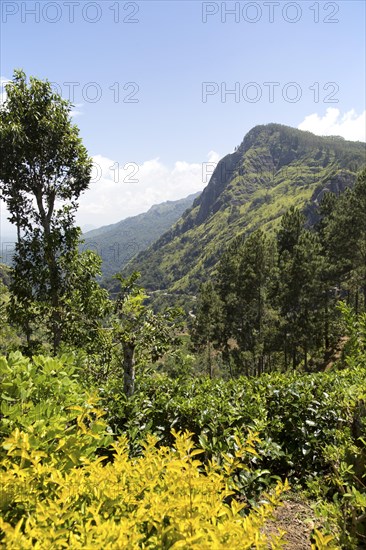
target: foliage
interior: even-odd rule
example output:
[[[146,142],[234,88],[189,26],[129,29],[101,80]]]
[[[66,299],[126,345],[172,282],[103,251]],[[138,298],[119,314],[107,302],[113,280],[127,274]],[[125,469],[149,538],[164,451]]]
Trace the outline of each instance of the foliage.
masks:
[[[238,236],[230,245],[219,260],[214,280],[202,286],[195,310],[197,317],[192,333],[193,339],[198,345],[200,341],[196,334],[209,343],[214,342],[221,351],[231,375],[244,373],[250,375],[278,369],[301,368],[306,371],[313,370],[327,362],[342,335],[336,303],[339,296],[347,296],[347,302],[354,305],[356,313],[365,310],[366,302],[366,168],[359,175],[355,186],[338,197],[328,193],[320,209],[322,219],[315,229],[306,228],[304,215],[293,206],[284,215],[273,240],[260,229],[243,238]],[[208,327],[210,336],[207,340]]]
[[[258,229],[273,232],[278,228],[282,215],[291,207],[306,210],[307,221],[312,224],[318,220],[316,206],[328,190],[338,194],[355,182],[356,174],[365,163],[365,144],[319,136],[278,124],[270,124],[263,126],[257,126],[248,133],[237,150],[221,159],[211,177],[207,186],[200,196],[175,225],[151,247],[134,258],[125,271],[126,275],[138,269],[142,274],[142,284],[149,290],[162,290],[171,294],[175,292],[196,294],[201,284],[214,274],[223,251],[238,235],[247,235]]]
[[[324,455],[331,466],[331,475],[327,476],[326,486],[331,496],[331,502],[328,506],[322,503],[318,504],[325,517],[333,515],[338,521],[341,533],[341,541],[346,548],[357,548],[357,541],[366,541],[366,400],[366,383],[362,389],[351,386],[348,391],[348,403],[352,411],[352,423],[350,427],[351,437],[347,437],[343,430],[338,431],[335,444],[324,445]],[[356,316],[353,310],[342,302],[340,308],[344,317],[349,337],[346,360],[349,366],[358,371],[364,370],[366,363],[366,313]]]
[[[0,263],[0,282],[1,282],[7,287],[9,286],[11,278],[11,270],[7,265]],[[0,258],[1,260],[1,256]]]
[[[348,339],[345,352],[346,352],[346,360],[349,365],[359,365],[362,369],[363,359],[365,358],[366,350],[366,312],[356,315],[353,309],[346,302],[339,302],[338,308],[341,312],[344,324],[344,329]]]
[[[133,400],[126,400],[117,387],[110,386],[103,399],[111,424],[115,430],[126,431],[133,442],[150,430],[157,434],[163,444],[171,444],[171,429],[188,429],[195,433],[210,457],[230,449],[233,444],[232,438],[237,428],[243,432],[250,428],[260,430],[261,438],[268,450],[262,453],[262,465],[278,474],[305,482],[307,476],[322,475],[329,467],[322,453],[323,444],[335,444],[338,430],[342,428],[346,438],[350,436],[355,403],[363,395],[366,378],[365,368],[351,368],[344,371],[303,375],[295,373],[291,375],[276,374],[264,375],[257,379],[240,378],[229,382],[216,379],[170,380],[163,377],[155,377],[138,382]],[[355,398],[350,401],[350,388]]]
[[[309,354],[314,355],[328,342],[329,324],[327,290],[322,276],[324,265],[322,246],[316,233],[304,228],[304,218],[297,209],[291,209],[284,216],[274,241],[259,230],[254,232],[245,239],[237,238],[223,255],[219,263],[214,283],[210,282],[203,286],[197,304],[197,316],[193,333],[194,341],[198,342],[197,333],[203,337],[210,325],[211,340],[216,340],[216,347],[220,348],[227,363],[235,362],[235,369],[230,368],[230,374],[260,374],[271,369],[279,363],[287,370],[291,360],[294,369],[301,363],[306,371],[309,367]],[[206,303],[208,307],[202,308],[202,303]]]
[[[162,313],[155,314],[145,303],[147,296],[142,288],[138,286],[136,282],[139,277],[139,273],[133,273],[129,278],[125,279],[118,273],[115,277],[120,283],[121,288],[115,303],[115,320],[113,328],[113,338],[121,348],[121,353],[123,357],[124,391],[127,396],[134,394],[135,374],[135,366],[136,360],[141,363],[147,354],[153,362],[159,359],[169,348],[174,341],[176,330],[178,326],[178,317],[182,312],[171,308]]]
[[[222,305],[212,282],[209,281],[200,287],[200,293],[196,309],[196,313],[192,330],[192,339],[197,348],[205,350],[206,356],[208,374],[212,379],[213,372],[212,347],[218,344],[221,339],[220,331],[224,328],[221,320],[222,310]]]
[[[219,340],[226,358],[230,361],[230,355],[235,359],[236,367],[236,374],[263,373],[271,348],[276,321],[276,313],[270,299],[271,289],[275,279],[276,271],[275,267],[276,259],[274,242],[261,231],[257,230],[246,239],[238,238],[224,254],[219,263],[216,284],[213,292],[218,292],[223,308],[212,322],[219,335]],[[229,340],[232,341],[231,350]]]
[[[356,182],[353,188],[338,196],[326,200],[322,206],[323,218],[320,228],[320,232],[326,252],[327,265],[333,284],[347,292],[349,302],[355,307],[356,313],[366,309],[366,210],[366,167],[359,174]]]
[[[82,347],[88,354],[96,353],[107,354],[107,347],[112,344],[106,333],[105,325],[113,309],[113,305],[106,290],[101,288],[96,279],[101,273],[101,258],[91,251],[86,251],[75,255],[73,263],[69,265],[70,273],[70,286],[67,296],[63,297],[62,304],[63,316],[65,320],[63,331],[63,342],[77,349]]]
[[[4,537],[9,548],[39,543],[40,548],[58,544],[100,547],[126,536],[138,538],[122,539],[127,547],[167,547],[201,544],[201,539],[189,539],[194,536],[211,537],[239,533],[243,540],[258,528],[256,508],[263,498],[263,491],[271,491],[280,478],[288,478],[293,486],[307,487],[310,495],[319,499],[318,509],[326,530],[315,531],[314,539],[319,548],[332,546],[329,529],[346,549],[353,548],[355,537],[361,536],[364,523],[365,423],[365,317],[354,315],[348,306],[342,305],[350,337],[347,366],[344,370],[312,374],[265,374],[258,378],[241,378],[229,381],[203,378],[170,380],[163,376],[138,377],[135,395],[129,399],[111,379],[103,389],[100,405],[106,414],[104,423],[95,398],[90,398],[82,388],[72,355],[57,359],[37,357],[32,361],[16,353],[1,359],[1,429],[3,437],[2,465],[6,496],[2,503]],[[214,520],[208,514],[208,498],[217,513],[246,504],[249,515],[223,515]],[[179,454],[180,444],[201,448],[201,461],[186,451],[187,467]],[[191,494],[186,487],[196,490],[193,501],[197,503],[194,516],[184,515]],[[111,450],[106,422],[122,435]],[[216,481],[221,480],[221,489],[212,496],[210,481],[213,474]],[[234,516],[236,525],[245,519],[248,531],[236,530],[231,522]],[[189,486],[184,483],[186,472],[196,481]],[[340,523],[338,536],[333,530],[334,519]],[[113,489],[117,478],[119,483],[118,499]],[[177,435],[175,431],[189,430],[191,435]],[[238,547],[235,538],[229,539],[231,548]]]
[[[7,310],[10,298],[9,292],[7,287],[0,278],[0,353],[6,353],[16,349],[20,346],[21,341],[13,327],[9,324],[8,312]]]
[[[19,354],[12,354],[8,361],[1,357],[2,425],[1,463],[2,483],[0,541],[4,548],[103,548],[107,546],[130,548],[202,548],[202,544],[235,548],[267,548],[266,536],[260,531],[288,485],[278,484],[275,490],[262,496],[262,505],[243,514],[245,504],[234,497],[240,490],[233,476],[240,467],[247,472],[246,456],[256,454],[257,437],[253,433],[244,441],[236,437],[236,453],[224,455],[220,465],[214,461],[205,465],[196,457],[204,451],[196,448],[189,433],[173,433],[175,442],[172,448],[157,445],[157,438],[148,434],[142,455],[130,459],[127,436],[122,436],[107,450],[107,456],[96,456],[96,450],[107,447],[111,441],[101,417],[105,414],[95,406],[95,399],[86,399],[78,384],[73,368],[66,360],[38,357],[32,362]],[[273,548],[281,548],[280,536],[272,538]]]
[[[89,425],[93,433],[97,434],[105,430],[106,426],[100,419],[100,413],[95,407],[97,400],[95,396],[89,395],[82,386],[71,354],[58,359],[36,355],[32,360],[17,352],[9,354],[8,358],[0,357],[0,381],[1,401],[0,434],[2,439],[16,433],[19,440],[27,440],[31,446],[47,456],[51,454],[56,457],[60,452],[68,464],[78,464],[81,456],[91,456],[97,448],[92,436],[84,439],[82,445],[78,440],[79,433],[83,432],[83,425]],[[75,444],[75,449],[70,448]]]
[[[281,319],[280,340],[284,347],[285,363],[285,369],[288,365],[288,356],[292,357],[292,365],[295,369],[301,356],[304,363],[304,369],[308,371],[308,357],[309,353],[313,354],[325,344],[324,332],[325,298],[328,288],[323,284],[322,275],[324,268],[323,251],[317,234],[304,228],[304,219],[298,210],[292,208],[283,218],[277,235],[279,258],[279,268],[277,284],[278,297],[277,302]]]
[[[1,521],[0,526],[4,534],[3,542],[6,548],[46,548],[57,547],[102,549],[106,545],[121,548],[202,548],[202,544],[219,547],[267,549],[267,539],[260,529],[271,514],[286,486],[279,485],[273,494],[263,496],[264,503],[244,517],[240,513],[244,506],[233,499],[229,505],[225,501],[233,492],[225,473],[220,473],[214,465],[203,471],[201,462],[194,457],[202,451],[194,448],[187,434],[176,434],[176,447],[155,449],[155,438],[148,437],[143,456],[133,460],[129,460],[127,440],[122,437],[113,447],[115,454],[113,464],[103,465],[103,457],[96,460],[84,460],[83,467],[64,472],[53,459],[44,464],[37,450],[30,450],[26,440],[15,440],[15,435],[6,442],[9,449],[7,458],[2,462],[4,473],[3,487],[4,495],[2,506],[4,517]],[[13,500],[12,518],[15,507],[24,506],[25,510],[16,524],[7,521],[9,497]],[[15,448],[26,454],[26,463],[19,467],[14,462]],[[272,548],[282,548],[279,536],[272,538]]]
[[[181,338],[179,347],[174,347],[169,353],[164,355],[161,360],[157,362],[153,373],[146,371],[146,376],[154,376],[158,373],[165,375],[173,379],[179,379],[193,377],[197,374],[197,357],[190,348],[190,341],[182,336]],[[206,373],[206,362],[201,374]]]
[[[6,85],[7,98],[0,110],[0,195],[5,201],[10,213],[9,220],[17,227],[17,240],[13,263],[14,271],[11,284],[11,314],[25,332],[30,347],[33,319],[43,324],[51,335],[53,348],[56,352],[61,342],[65,319],[62,311],[65,306],[65,299],[70,297],[70,275],[77,251],[80,232],[73,224],[78,199],[89,183],[92,163],[70,118],[71,104],[52,91],[50,82],[31,78],[28,84],[25,73],[19,70],[14,73],[13,81]]]
[[[258,453],[249,458],[247,471],[236,471],[235,479],[238,486],[253,506],[263,490],[270,488],[279,477],[288,478],[293,487],[306,489],[310,497],[317,500],[317,509],[327,530],[332,532],[343,548],[351,549],[364,534],[365,457],[366,397],[365,315],[356,316],[347,305],[341,305],[350,339],[346,358],[347,368],[312,374],[280,373],[265,374],[258,378],[240,378],[226,382],[222,379],[184,378],[173,380],[160,376],[138,379],[134,399],[126,399],[112,383],[106,390],[103,399],[109,420],[114,430],[129,434],[131,452],[141,453],[141,441],[149,432],[156,434],[161,445],[173,445],[171,429],[188,429],[195,434],[194,439],[204,450],[203,461],[215,460],[218,464],[226,454],[235,453],[237,433],[243,436],[253,429],[259,433]],[[328,534],[317,533],[319,547],[326,547]],[[337,533],[333,528],[336,521],[340,527]]]

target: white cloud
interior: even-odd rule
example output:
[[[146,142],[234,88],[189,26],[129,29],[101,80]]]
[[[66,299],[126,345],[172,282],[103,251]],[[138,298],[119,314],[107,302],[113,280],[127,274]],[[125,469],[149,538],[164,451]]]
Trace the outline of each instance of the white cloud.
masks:
[[[111,224],[146,211],[153,205],[170,200],[177,200],[202,190],[206,186],[217,163],[221,158],[218,153],[211,151],[207,155],[207,161],[202,163],[191,163],[184,161],[176,161],[172,167],[168,167],[158,158],[148,160],[139,165],[133,162],[119,163],[109,158],[99,155],[93,156],[94,164],[91,183],[88,190],[81,196],[76,219],[78,226],[90,228]],[[5,204],[0,202],[0,238],[14,233],[14,227],[6,220],[7,216]]]
[[[70,116],[73,118],[83,115],[82,109],[83,105],[84,104],[79,103],[74,105],[70,112]]]
[[[148,160],[139,165],[133,162],[120,163],[100,155],[93,156],[94,164],[92,182],[89,188],[82,196],[79,201],[80,205],[77,216],[77,223],[81,226],[90,225],[97,227],[117,222],[127,217],[136,215],[146,211],[153,205],[169,200],[178,200],[203,189],[207,184],[212,173],[221,156],[217,153],[211,150],[207,156],[207,161],[202,163],[191,163],[184,161],[176,161],[172,167],[168,167],[158,158]]]
[[[351,110],[342,115],[340,110],[337,108],[328,108],[323,118],[316,113],[306,116],[304,120],[299,124],[298,129],[310,131],[318,135],[338,135],[343,137],[348,140],[357,141],[366,141],[366,111],[358,115],[354,109]]]

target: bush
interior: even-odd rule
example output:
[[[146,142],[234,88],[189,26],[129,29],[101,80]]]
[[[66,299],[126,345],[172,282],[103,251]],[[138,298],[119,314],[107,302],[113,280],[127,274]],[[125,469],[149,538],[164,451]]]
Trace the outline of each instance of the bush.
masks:
[[[39,549],[80,548],[177,548],[227,547],[234,548],[267,548],[266,538],[260,529],[277,504],[286,485],[279,484],[271,495],[262,495],[262,505],[244,514],[245,502],[237,497],[241,489],[234,479],[239,470],[249,471],[247,456],[256,456],[257,437],[254,433],[243,443],[235,437],[236,451],[206,465],[195,457],[204,451],[195,448],[190,433],[172,433],[174,444],[171,448],[157,444],[157,438],[149,434],[140,446],[144,450],[138,457],[130,458],[128,438],[123,434],[113,445],[96,396],[88,396],[79,382],[78,375],[70,357],[59,359],[40,356],[29,359],[13,352],[8,359],[0,357],[1,419],[0,423],[2,438],[0,457],[2,489],[0,504],[0,545],[5,548]],[[280,548],[280,536],[272,538],[273,548]]]
[[[66,461],[54,454],[49,456],[32,447],[26,434],[17,430],[3,443],[8,455],[1,461],[3,490],[0,525],[3,547],[28,549],[89,548],[97,549],[114,548],[134,549],[139,548],[163,549],[198,548],[267,549],[267,538],[260,530],[279,502],[280,495],[288,486],[279,484],[271,495],[263,495],[263,504],[245,516],[240,513],[246,505],[232,497],[235,493],[236,487],[231,477],[232,472],[241,465],[239,458],[244,452],[255,452],[251,441],[239,446],[236,458],[227,456],[223,468],[212,462],[207,468],[195,457],[203,451],[195,448],[189,434],[175,434],[174,448],[156,447],[157,439],[149,435],[144,446],[144,454],[138,458],[129,459],[128,440],[124,435],[113,445],[114,461],[104,464],[104,457],[88,459],[82,456],[77,467],[65,468]],[[73,440],[73,449],[76,454],[85,437],[98,437],[89,430],[78,433],[78,441]],[[273,550],[282,547],[279,536],[271,538]]]

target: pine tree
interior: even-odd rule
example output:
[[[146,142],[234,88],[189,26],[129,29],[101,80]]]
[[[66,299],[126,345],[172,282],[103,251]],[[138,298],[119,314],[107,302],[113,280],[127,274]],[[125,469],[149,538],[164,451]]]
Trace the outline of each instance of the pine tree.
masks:
[[[201,285],[196,308],[195,319],[191,332],[192,340],[198,349],[204,349],[206,353],[207,363],[207,368],[210,378],[213,378],[213,362],[212,357],[213,349],[218,347],[218,344],[221,338],[221,331],[223,326],[222,321],[222,304],[214,285],[211,280]]]
[[[281,227],[278,234],[279,252],[279,269],[278,302],[282,319],[282,335],[285,357],[285,364],[287,368],[289,355],[292,357],[292,364],[294,368],[298,365],[301,356],[303,357],[305,369],[308,369],[308,353],[321,347],[324,322],[325,302],[325,287],[322,280],[323,262],[323,253],[319,237],[316,233],[304,228],[303,224],[304,218],[299,211],[292,209],[283,217]]]
[[[264,370],[265,360],[266,355],[269,350],[269,338],[273,327],[274,313],[269,300],[269,290],[274,271],[274,250],[275,244],[261,231],[256,231],[249,236],[244,243],[241,253],[237,285],[237,296],[240,314],[234,335],[241,351],[250,353],[252,357],[252,369],[253,373],[261,374]]]
[[[266,358],[271,351],[271,345],[276,316],[270,302],[270,291],[271,281],[274,276],[275,262],[275,243],[268,238],[262,231],[256,231],[245,239],[239,238],[234,241],[222,258],[219,264],[217,287],[223,306],[221,341],[229,355],[228,341],[232,340],[231,355],[235,362],[238,372],[244,372],[248,374],[259,374],[264,371]]]
[[[321,234],[327,254],[328,263],[331,267],[330,274],[333,284],[340,290],[346,291],[348,296],[348,302],[352,304],[357,313],[362,306],[360,300],[361,296],[364,309],[366,305],[366,168],[359,175],[353,189],[349,189],[337,197],[333,195],[321,204],[321,212],[323,216],[321,223]]]

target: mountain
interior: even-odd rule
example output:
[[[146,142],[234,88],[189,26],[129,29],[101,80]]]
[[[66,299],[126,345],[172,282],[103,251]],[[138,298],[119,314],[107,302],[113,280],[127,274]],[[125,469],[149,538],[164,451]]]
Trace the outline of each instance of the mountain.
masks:
[[[358,171],[366,161],[366,143],[346,141],[339,136],[321,137],[308,132],[277,124],[255,126],[246,136],[235,152],[224,157],[218,164],[207,186],[189,209],[181,217],[173,227],[163,235],[146,251],[137,255],[128,265],[126,273],[137,270],[142,274],[142,283],[151,291],[163,291],[163,293],[195,293],[201,281],[206,280],[213,270],[224,249],[235,236],[251,232],[258,228],[271,231],[277,227],[283,214],[292,206],[303,209],[310,225],[316,221],[316,208],[325,192],[330,191],[338,193],[353,185]]]
[[[102,270],[104,276],[110,276],[119,271],[136,254],[144,250],[173,225],[188,208],[192,206],[194,199],[198,197],[199,193],[197,193],[176,201],[169,201],[153,206],[145,213],[125,219],[117,223],[84,233],[83,238],[84,242],[81,246],[82,250],[90,249],[96,251],[103,259]]]

